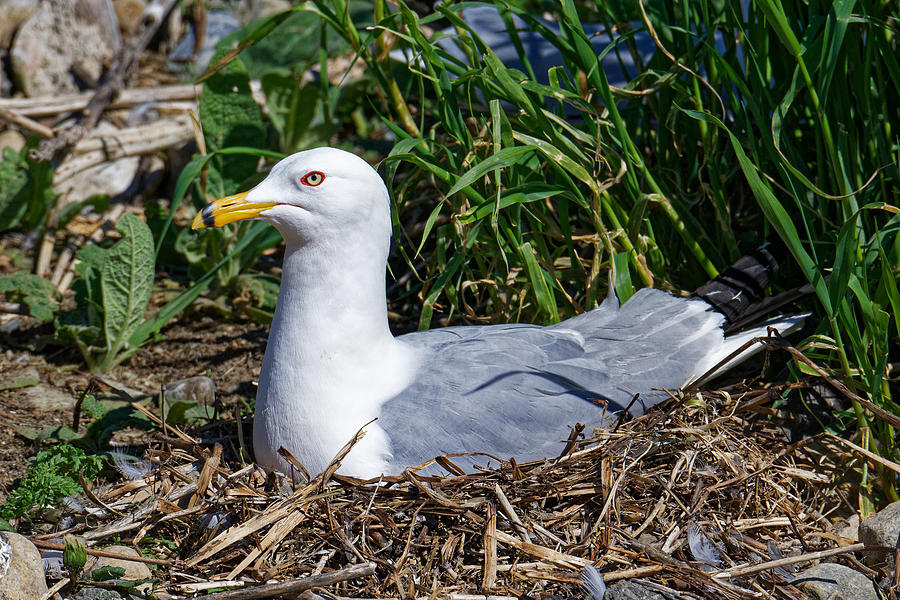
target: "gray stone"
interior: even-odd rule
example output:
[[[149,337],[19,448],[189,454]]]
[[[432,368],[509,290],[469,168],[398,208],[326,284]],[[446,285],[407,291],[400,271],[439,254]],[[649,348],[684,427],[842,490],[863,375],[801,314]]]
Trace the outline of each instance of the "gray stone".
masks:
[[[76,398],[71,394],[69,394],[49,385],[39,383],[22,391],[21,398],[25,403],[36,410],[51,411],[71,411],[76,403]]]
[[[40,380],[40,376],[37,368],[30,366],[23,366],[25,367],[13,368],[0,375],[0,391],[30,387],[39,384]]]
[[[900,540],[900,500],[890,504],[876,514],[866,519],[860,523],[858,531],[858,539],[868,547],[874,546],[897,547]],[[886,559],[888,555],[886,552],[865,552],[864,559],[871,564],[876,564]]]
[[[793,579],[792,584],[817,600],[878,600],[879,596],[874,583],[865,575],[849,567],[836,563],[821,563],[799,573],[797,577]]]
[[[128,198],[140,168],[141,157],[136,156],[122,158],[109,162],[104,163],[80,172],[58,184],[53,186],[53,190],[60,198],[61,203],[79,202],[95,195],[107,195],[113,200]],[[107,122],[102,122],[93,130],[96,135],[109,139],[115,139],[114,135],[119,131],[117,127]],[[67,164],[64,160],[63,165]]]
[[[8,48],[16,29],[33,14],[38,4],[38,0],[0,0],[0,48],[4,49]]]
[[[120,567],[124,569],[126,573],[120,578],[130,580],[147,579],[153,577],[146,563],[116,558],[98,557],[95,560],[87,562],[85,570],[88,575],[93,571],[105,567]],[[115,545],[104,548],[105,551],[119,554],[139,557],[140,555],[137,550],[129,546],[118,545]],[[150,586],[146,584],[138,587],[138,589],[144,589]]]
[[[860,519],[859,515],[855,513],[841,523],[836,528],[836,535],[846,539],[851,543],[855,543],[859,541],[859,531]]]
[[[17,85],[29,97],[79,91],[77,81],[72,72],[74,68],[84,73],[85,77],[97,81],[121,44],[121,37],[111,0],[44,0],[30,18],[19,28],[12,45],[10,53],[11,64]]]
[[[0,532],[0,600],[33,600],[42,596],[47,589],[41,557],[36,547],[26,537],[10,532]]]
[[[7,130],[0,133],[0,151],[1,153],[3,148],[8,147],[18,153],[25,146],[26,139],[19,131],[13,130]]]
[[[606,593],[604,600],[675,600],[676,596],[669,595],[662,592],[651,589],[643,585],[639,581],[633,580],[619,580],[607,586]]]
[[[205,70],[215,51],[216,44],[223,38],[239,28],[241,24],[235,16],[229,12],[211,11],[207,13],[203,40],[200,50],[195,54],[196,35],[193,29],[188,30],[168,57],[171,61],[182,62],[189,62],[192,58],[197,74]]]
[[[206,376],[197,376],[165,384],[166,395],[166,399],[169,404],[179,401],[186,402],[195,402],[200,406],[210,406],[214,405],[216,388],[212,379]]]
[[[130,35],[136,31],[141,22],[144,12],[147,7],[147,0],[113,0],[114,7],[118,22],[122,32]]]
[[[72,598],[72,600],[120,600],[124,598],[121,594],[116,591],[89,586],[85,586],[78,589],[77,593]]]

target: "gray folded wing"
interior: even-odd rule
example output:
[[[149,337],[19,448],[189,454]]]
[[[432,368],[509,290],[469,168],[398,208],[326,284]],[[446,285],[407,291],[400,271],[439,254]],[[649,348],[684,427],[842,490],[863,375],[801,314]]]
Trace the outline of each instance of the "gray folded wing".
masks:
[[[575,423],[604,427],[617,418],[638,392],[642,395],[631,411],[639,414],[668,395],[653,388],[676,388],[685,384],[722,344],[721,316],[711,312],[705,302],[672,297],[657,290],[643,289],[620,308],[613,302],[553,326],[511,325],[447,328],[414,333],[398,338],[416,349],[423,358],[416,378],[405,390],[382,405],[378,423],[389,435],[395,471],[441,454],[463,452],[485,452],[503,459],[527,460],[557,455]]]

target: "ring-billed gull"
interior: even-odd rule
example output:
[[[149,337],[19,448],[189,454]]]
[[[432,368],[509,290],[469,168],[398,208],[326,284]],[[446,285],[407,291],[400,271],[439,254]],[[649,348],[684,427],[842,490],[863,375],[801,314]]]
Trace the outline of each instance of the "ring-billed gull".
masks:
[[[445,453],[484,452],[501,458],[534,459],[557,455],[575,423],[601,427],[615,418],[640,393],[635,413],[667,397],[659,388],[676,389],[708,370],[751,337],[766,333],[764,328],[725,338],[722,331],[723,317],[702,300],[677,298],[656,289],[642,289],[620,307],[613,293],[598,308],[549,327],[522,324],[449,327],[394,337],[389,330],[385,294],[385,274],[392,229],[388,192],[378,173],[360,157],[337,149],[321,148],[297,153],[276,164],[264,181],[249,191],[215,201],[196,215],[193,228],[217,226],[253,217],[273,224],[286,240],[281,287],[260,376],[253,430],[255,460],[268,470],[293,471],[277,450],[283,446],[313,474],[321,471],[361,426],[377,418],[343,462],[340,473],[362,477],[396,473]],[[778,323],[785,328],[796,322],[789,319]],[[472,462],[459,465],[470,471]]]

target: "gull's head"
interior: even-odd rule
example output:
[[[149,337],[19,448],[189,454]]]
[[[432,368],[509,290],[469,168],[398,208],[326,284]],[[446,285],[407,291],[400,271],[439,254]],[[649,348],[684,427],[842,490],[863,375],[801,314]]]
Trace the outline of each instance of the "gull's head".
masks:
[[[325,147],[299,152],[278,162],[262,182],[249,191],[219,199],[203,208],[195,217],[191,228],[219,227],[232,222],[248,219],[262,219],[276,227],[288,243],[303,244],[318,240],[345,239],[360,231],[370,232],[385,240],[389,238],[391,225],[388,193],[381,178],[371,166],[357,155],[338,149]]]

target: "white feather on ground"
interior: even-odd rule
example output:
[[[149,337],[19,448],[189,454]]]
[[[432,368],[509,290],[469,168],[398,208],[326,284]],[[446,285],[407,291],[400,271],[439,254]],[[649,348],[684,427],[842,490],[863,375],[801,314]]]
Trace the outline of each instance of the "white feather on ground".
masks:
[[[601,573],[596,568],[591,565],[587,565],[582,575],[582,589],[584,592],[587,600],[604,600],[606,592],[606,585]]]

